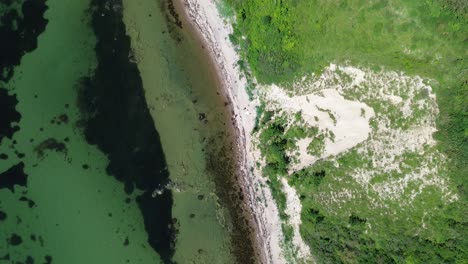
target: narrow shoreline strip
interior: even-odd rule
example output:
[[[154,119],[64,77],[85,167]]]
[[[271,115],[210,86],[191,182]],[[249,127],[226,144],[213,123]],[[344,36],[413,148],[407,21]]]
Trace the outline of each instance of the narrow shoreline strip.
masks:
[[[240,181],[251,215],[251,222],[255,224],[257,250],[260,256],[260,263],[287,263],[282,252],[283,233],[278,210],[266,181],[261,175],[260,171],[256,169],[255,162],[261,158],[259,151],[255,148],[251,134],[255,125],[256,109],[259,103],[255,100],[250,101],[245,88],[247,83],[236,64],[240,59],[234,47],[229,40],[229,35],[232,31],[231,25],[224,22],[220,16],[214,1],[208,0],[180,0],[184,6],[184,13],[194,30],[205,44],[217,69],[222,86],[230,101],[235,130],[238,159],[238,166],[241,174]]]

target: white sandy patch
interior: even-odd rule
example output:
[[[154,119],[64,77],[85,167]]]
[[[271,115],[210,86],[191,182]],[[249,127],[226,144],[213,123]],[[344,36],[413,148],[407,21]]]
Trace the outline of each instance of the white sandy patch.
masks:
[[[281,181],[283,185],[283,190],[286,196],[287,204],[286,213],[289,217],[289,223],[293,228],[293,243],[296,247],[297,253],[297,257],[303,261],[312,260],[311,252],[309,247],[303,240],[300,234],[299,230],[301,223],[301,214],[302,206],[299,198],[297,194],[295,189],[290,186],[285,178],[282,178]]]
[[[334,135],[334,141],[329,138],[325,139],[325,150],[321,156],[313,156],[307,153],[307,147],[312,139],[308,138],[299,140],[296,145],[299,147],[299,162],[293,165],[292,170],[295,171],[311,165],[317,160],[341,153],[353,147],[367,139],[371,131],[369,120],[375,115],[373,109],[363,103],[354,101],[347,100],[334,89],[326,89],[321,91],[321,93],[314,93],[291,97],[287,95],[285,91],[276,85],[264,88],[264,99],[268,102],[267,109],[285,111],[292,115],[300,111],[303,118],[307,123],[308,126],[318,127],[320,131],[331,131]],[[333,119],[330,114],[334,117]]]
[[[440,190],[444,199],[449,202],[459,198],[449,189],[449,185],[444,173],[446,161],[445,156],[437,150],[433,135],[436,130],[436,119],[439,112],[435,95],[428,84],[435,80],[426,80],[418,76],[408,76],[401,72],[385,71],[376,72],[369,69],[360,69],[355,67],[332,64],[319,75],[312,74],[302,78],[293,85],[292,89],[284,89],[274,85],[262,88],[262,94],[267,110],[273,111],[280,117],[287,117],[287,120],[294,120],[294,114],[300,112],[305,124],[289,121],[285,126],[317,127],[325,136],[323,140],[325,146],[321,155],[314,156],[309,154],[308,148],[314,138],[305,138],[296,140],[296,148],[287,152],[292,161],[289,173],[308,166],[321,159],[328,159],[336,162],[336,157],[354,148],[361,157],[366,157],[369,161],[348,170],[347,174],[366,190],[376,192],[382,200],[400,200],[402,206],[408,205],[429,186],[433,186]],[[373,181],[376,177],[380,177],[377,181]],[[350,196],[346,199],[356,199]],[[384,174],[388,178],[381,178]],[[333,133],[334,137],[328,133]]]
[[[368,69],[360,69],[355,67],[330,64],[319,76],[311,75],[294,84],[295,93],[304,94],[312,93],[325,95],[327,90],[334,89],[339,94],[347,98],[355,98],[359,101],[372,103],[379,111],[373,113],[372,119],[375,125],[370,133],[370,137],[356,148],[359,154],[370,159],[372,164],[370,168],[360,167],[348,173],[360,184],[378,193],[382,199],[401,200],[403,193],[410,192],[409,199],[405,199],[407,205],[428,186],[434,186],[442,191],[444,198],[448,201],[452,201],[458,198],[449,191],[447,181],[442,172],[446,163],[446,157],[436,149],[436,142],[432,136],[436,130],[436,119],[439,112],[435,96],[431,86],[426,84],[434,80],[426,80],[418,76],[408,76],[401,72],[387,71],[374,72]],[[372,179],[383,174],[402,173],[402,168],[409,166],[404,163],[407,154],[419,156],[418,165],[409,172],[400,177],[372,184]],[[306,141],[301,141],[300,149],[304,148]],[[416,189],[409,189],[416,185]]]

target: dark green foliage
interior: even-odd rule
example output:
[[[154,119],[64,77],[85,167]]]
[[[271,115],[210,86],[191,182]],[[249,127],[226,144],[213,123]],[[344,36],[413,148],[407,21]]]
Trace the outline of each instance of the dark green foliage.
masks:
[[[276,169],[272,167],[267,165],[264,170],[264,175],[266,175],[270,178],[267,181],[267,182],[272,192],[272,195],[276,202],[277,203],[281,219],[287,219],[288,217],[286,213],[285,214],[286,206],[286,197],[283,192],[282,189],[282,185],[280,181],[279,182],[279,177],[274,173],[276,173]]]
[[[257,118],[261,119],[260,123],[261,127],[268,126],[262,130],[259,137],[260,141],[260,149],[263,157],[265,157],[266,164],[263,170],[263,175],[267,177],[269,186],[272,191],[272,195],[276,202],[279,208],[281,218],[286,220],[287,216],[285,213],[286,205],[286,198],[282,190],[282,185],[279,180],[280,176],[283,176],[287,174],[287,168],[289,164],[289,158],[287,157],[285,152],[287,147],[288,140],[283,136],[285,129],[282,123],[282,120],[276,120],[269,122],[275,113],[267,111],[262,111],[264,115],[257,115]]]
[[[261,133],[260,136],[260,140],[261,144],[260,147],[262,154],[265,158],[268,168],[267,172],[273,171],[271,172],[275,175],[286,175],[287,171],[287,167],[289,163],[289,159],[285,153],[287,146],[288,140],[283,136],[285,129],[280,121],[276,121],[268,125]]]
[[[262,105],[256,107],[256,117],[254,127],[252,133],[253,133],[257,132],[262,124],[260,122],[260,117],[262,116],[265,109],[263,108],[265,108],[264,104],[260,104]]]
[[[366,223],[366,219],[362,219],[357,216],[353,214],[349,217],[349,224],[354,225],[352,226],[361,225],[365,223]]]
[[[362,228],[364,220],[353,216],[350,217],[350,221],[357,221],[349,227],[333,221],[333,218],[325,217],[317,210],[311,209],[303,214],[303,220],[308,222],[301,227],[301,231],[304,237],[312,246],[315,250],[316,256],[323,263],[416,263],[465,263],[466,250],[467,246],[462,237],[448,241],[444,243],[438,243],[423,239],[416,236],[409,236],[402,233],[392,234],[386,241],[378,243],[370,238],[364,233]]]
[[[317,187],[322,181],[325,178],[326,174],[325,170],[318,168],[313,167],[315,168],[313,169],[304,169],[297,172],[292,175],[290,180],[293,184],[294,185],[298,184],[302,184],[306,186],[311,185]]]
[[[243,56],[248,60],[252,68],[254,74],[260,82],[268,82],[286,80],[286,76],[294,75],[300,68],[300,54],[296,52],[295,46],[297,38],[294,36],[293,23],[290,17],[289,6],[288,1],[272,1],[268,0],[240,1],[230,0],[229,2],[235,7],[238,19],[231,41],[241,46],[243,52]],[[247,35],[248,39],[243,41],[240,37],[242,34]]]

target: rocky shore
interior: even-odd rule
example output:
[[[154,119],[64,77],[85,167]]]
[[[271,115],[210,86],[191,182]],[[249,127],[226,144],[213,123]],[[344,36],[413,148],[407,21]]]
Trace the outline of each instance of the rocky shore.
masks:
[[[238,157],[238,163],[241,174],[241,184],[251,215],[254,224],[257,231],[256,240],[261,263],[286,263],[282,250],[281,244],[283,240],[281,221],[278,210],[266,181],[256,167],[256,161],[261,160],[260,154],[254,143],[254,139],[251,134],[255,124],[257,100],[250,100],[245,88],[247,83],[237,65],[240,58],[229,39],[229,35],[232,31],[231,25],[220,16],[215,2],[211,0],[180,0],[183,2],[185,14],[202,39],[211,55],[226,93],[231,103],[233,123],[236,129]]]

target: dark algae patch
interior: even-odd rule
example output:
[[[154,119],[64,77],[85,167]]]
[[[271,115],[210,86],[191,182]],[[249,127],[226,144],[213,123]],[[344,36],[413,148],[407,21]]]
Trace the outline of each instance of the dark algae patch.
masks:
[[[222,202],[229,208],[229,212],[232,219],[233,228],[232,237],[233,246],[232,250],[236,257],[237,263],[256,263],[256,253],[254,248],[253,235],[255,231],[248,219],[248,211],[245,205],[242,201],[242,191],[239,186],[239,175],[235,158],[236,154],[232,152],[233,147],[231,139],[232,135],[226,135],[222,134],[218,140],[217,144],[208,145],[208,156],[207,163],[208,169],[216,175],[215,180],[217,194]],[[203,199],[203,196],[197,198]],[[194,218],[196,214],[192,214]],[[213,145],[218,146],[213,148]]]
[[[34,0],[24,1],[20,11],[10,7],[17,1],[7,0],[0,0],[0,8],[8,11],[3,14],[0,19],[0,81],[9,81],[13,75],[14,67],[20,63],[22,57],[25,53],[30,52],[37,48],[37,37],[44,31],[48,21],[43,16],[47,8],[45,0]]]
[[[34,150],[37,153],[38,157],[43,158],[46,150],[49,150],[58,152],[66,154],[67,153],[67,149],[65,144],[56,140],[57,139],[52,138],[48,138],[35,147]]]
[[[25,262],[25,264],[34,264],[34,260],[31,256],[27,256]]]
[[[18,102],[15,94],[9,93],[5,86],[13,76],[14,67],[19,64],[25,53],[30,52],[37,48],[37,37],[46,29],[47,21],[43,16],[47,8],[44,0],[28,1],[24,1],[20,9],[12,8],[16,1],[6,0],[0,0],[0,11],[6,10],[0,17],[0,114],[0,144],[4,137],[12,139],[13,135],[21,128],[16,124],[21,120],[21,114],[15,109]],[[24,163],[22,162],[11,167],[6,171],[0,174],[0,189],[7,188],[14,192],[14,185],[26,186],[27,180],[27,176],[24,172]],[[4,160],[8,159],[8,154],[1,154],[1,159]],[[18,159],[25,156],[21,153],[17,153]]]
[[[13,246],[17,246],[21,244],[23,242],[21,236],[17,235],[19,234],[13,233],[8,240],[8,243]]]
[[[24,196],[22,196],[18,199],[20,200],[18,201],[25,202],[27,203],[29,208],[32,208],[36,205],[34,201]]]
[[[16,1],[8,0],[0,0],[0,145],[5,144],[6,138],[13,139],[14,134],[20,130],[19,123],[23,115],[16,108],[19,101],[14,91],[15,87],[8,83],[13,76],[15,67],[20,64],[21,59],[25,54],[34,50],[37,48],[37,38],[45,29],[48,21],[44,18],[44,14],[47,8],[45,0]],[[9,189],[13,194],[15,185],[26,187],[28,175],[24,172],[25,166],[24,162],[20,162],[15,165],[10,164],[10,167],[4,171],[0,171],[0,189]],[[20,235],[13,233],[6,238],[6,244],[15,247],[21,245],[23,241]],[[13,164],[15,158],[13,154],[9,155],[5,153],[0,153],[0,159],[6,163],[9,158],[13,160]],[[0,210],[0,222],[8,222],[7,212]],[[5,261],[10,261],[10,252],[0,257],[0,262]],[[23,159],[26,155],[16,150],[14,152],[18,159]],[[13,140],[9,148],[14,149],[17,141]],[[16,215],[16,221],[17,225],[22,222],[21,218]],[[7,230],[3,226],[1,234],[6,235]],[[33,263],[27,260],[26,263]]]
[[[182,41],[182,37],[180,33],[178,30],[183,28],[183,25],[178,13],[177,12],[174,5],[173,0],[161,0],[159,5],[160,9],[165,15],[166,22],[167,24],[167,28],[168,32],[173,39],[178,43]]]
[[[14,186],[16,185],[23,186],[25,187],[27,183],[27,177],[29,176],[24,173],[24,164],[25,163],[21,162],[13,166],[6,171],[0,174],[0,190],[4,188],[8,189],[12,192],[14,192]]]
[[[7,215],[4,211],[0,210],[0,221],[4,221],[7,217]]]
[[[18,101],[15,95],[9,95],[7,90],[1,87],[0,83],[0,110],[1,114],[0,121],[0,142],[3,137],[7,137],[11,139],[13,135],[20,128],[12,123],[17,122],[21,119],[21,114],[15,110],[15,106],[17,105]],[[1,155],[6,155],[5,153]]]
[[[166,0],[167,4],[167,6],[169,13],[172,17],[174,21],[173,22],[175,25],[181,29],[183,28],[182,23],[176,10],[174,5],[173,0]]]
[[[8,254],[3,255],[1,258],[0,256],[0,260],[10,260],[10,255]]]
[[[166,189],[162,194],[153,195],[154,190],[164,187],[169,181],[169,176],[158,133],[155,128],[147,106],[140,76],[137,65],[129,60],[130,48],[130,40],[125,31],[125,27],[122,21],[122,1],[102,1],[94,0],[91,5],[92,25],[97,38],[97,43],[95,48],[98,64],[92,77],[83,79],[80,83],[79,90],[79,107],[85,117],[84,133],[87,141],[91,144],[97,145],[108,157],[109,163],[106,169],[107,173],[124,183],[126,193],[131,194],[135,188],[144,192],[135,198],[143,216],[149,243],[158,253],[165,263],[171,263],[171,259],[174,253],[174,235],[172,215],[172,193]]]

